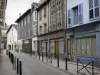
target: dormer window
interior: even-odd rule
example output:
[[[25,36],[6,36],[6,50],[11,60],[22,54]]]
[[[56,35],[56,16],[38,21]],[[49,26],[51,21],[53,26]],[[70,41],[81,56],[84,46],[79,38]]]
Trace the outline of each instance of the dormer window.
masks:
[[[91,19],[98,18],[100,15],[99,0],[89,0],[89,19]]]

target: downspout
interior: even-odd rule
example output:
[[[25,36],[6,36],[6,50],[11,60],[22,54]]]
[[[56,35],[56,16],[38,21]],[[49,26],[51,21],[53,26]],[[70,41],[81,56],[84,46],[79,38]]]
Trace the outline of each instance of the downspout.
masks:
[[[67,0],[65,0],[65,6],[64,4],[65,8],[65,23],[64,36],[64,46],[65,56],[65,60],[67,60],[66,63],[66,70],[68,70],[68,51],[67,47],[68,49],[67,44],[67,38],[66,34],[67,24],[66,26],[67,22]]]

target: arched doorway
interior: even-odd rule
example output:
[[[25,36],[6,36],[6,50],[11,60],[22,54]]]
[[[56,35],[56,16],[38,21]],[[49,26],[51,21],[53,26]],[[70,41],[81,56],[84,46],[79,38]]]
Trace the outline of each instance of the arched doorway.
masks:
[[[11,50],[11,45],[8,45],[8,49]]]

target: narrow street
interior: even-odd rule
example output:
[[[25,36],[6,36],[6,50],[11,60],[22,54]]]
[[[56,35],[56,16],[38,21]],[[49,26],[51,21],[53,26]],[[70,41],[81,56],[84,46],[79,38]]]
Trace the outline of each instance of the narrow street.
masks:
[[[24,54],[18,54],[14,52],[13,53],[14,55],[19,58],[20,61],[21,59],[22,63],[22,69],[23,75],[70,75],[64,72],[54,68],[39,61],[33,58],[31,58],[31,57]]]

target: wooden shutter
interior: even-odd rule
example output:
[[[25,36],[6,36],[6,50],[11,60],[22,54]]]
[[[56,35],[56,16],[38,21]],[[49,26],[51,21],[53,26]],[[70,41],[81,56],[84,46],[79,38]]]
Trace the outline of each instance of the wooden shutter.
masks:
[[[69,9],[68,12],[68,27],[71,27],[72,25],[72,9]]]
[[[78,23],[81,24],[83,23],[83,4],[79,4],[78,7]]]

